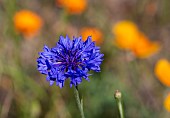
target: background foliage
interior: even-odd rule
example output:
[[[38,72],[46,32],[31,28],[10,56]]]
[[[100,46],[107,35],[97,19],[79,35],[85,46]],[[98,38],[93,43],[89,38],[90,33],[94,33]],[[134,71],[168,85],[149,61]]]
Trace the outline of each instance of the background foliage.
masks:
[[[105,54],[101,73],[93,73],[93,76],[90,76],[90,82],[84,81],[79,87],[84,99],[84,104],[85,116],[88,118],[118,118],[118,111],[115,99],[114,98],[114,91],[118,89],[122,92],[123,99],[123,103],[125,110],[125,118],[169,118],[170,114],[165,110],[163,102],[170,89],[159,82],[154,73],[155,63],[161,58],[170,59],[170,50],[169,46],[170,30],[170,0],[89,0],[85,10],[80,14],[71,14],[61,7],[57,5],[57,2],[53,0],[1,0],[0,3],[0,117],[3,118],[78,118],[80,117],[73,94],[73,88],[69,88],[69,81],[66,82],[65,86],[61,89],[55,85],[51,86],[46,82],[45,77],[38,72],[36,68],[36,60],[38,56],[38,52],[42,51],[43,44],[53,47],[61,34],[71,36],[81,36],[80,30],[84,27],[95,27],[101,30],[103,36],[101,46],[102,53]],[[112,34],[112,26],[117,22],[123,20],[129,20],[135,23],[143,33],[144,32],[151,40],[160,42],[161,50],[156,54],[144,59],[137,58],[128,51],[125,51],[120,49],[114,45],[114,34]],[[23,9],[27,9],[34,12],[42,18],[43,25],[38,34],[33,37],[25,37],[22,33],[18,33],[15,28],[13,19],[16,12]]]

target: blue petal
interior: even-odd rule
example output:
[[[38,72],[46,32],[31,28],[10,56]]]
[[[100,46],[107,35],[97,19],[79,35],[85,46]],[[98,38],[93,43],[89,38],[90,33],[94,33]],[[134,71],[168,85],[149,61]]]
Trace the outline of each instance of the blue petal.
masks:
[[[50,80],[50,85],[51,87],[54,83],[54,81]]]

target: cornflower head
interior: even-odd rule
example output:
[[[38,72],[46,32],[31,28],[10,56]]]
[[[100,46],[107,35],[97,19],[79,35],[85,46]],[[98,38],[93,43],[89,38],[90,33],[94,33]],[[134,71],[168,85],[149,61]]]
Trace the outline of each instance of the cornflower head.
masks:
[[[55,47],[51,48],[51,49],[46,46],[44,46],[44,51],[39,53],[40,57],[37,59],[39,72],[46,75],[46,80],[50,82],[50,86],[51,84],[52,86],[55,81],[57,83],[55,84],[61,88],[64,86],[65,80],[69,78],[70,80],[70,87],[72,87],[72,85],[76,86],[82,82],[82,78],[86,79],[84,80],[89,80],[88,76],[91,74],[87,73],[91,70],[98,72],[100,72],[100,65],[103,60],[102,57],[105,55],[100,53],[100,47],[95,46],[95,42],[93,42],[91,37],[89,36],[86,41],[82,41],[82,37],[73,37],[72,41],[67,35],[66,38],[60,36],[59,40],[57,43]]]

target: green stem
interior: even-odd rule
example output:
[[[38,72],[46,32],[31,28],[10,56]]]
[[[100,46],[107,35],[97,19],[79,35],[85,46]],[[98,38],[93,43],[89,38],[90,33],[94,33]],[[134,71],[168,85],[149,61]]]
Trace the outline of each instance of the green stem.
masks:
[[[120,116],[120,118],[124,118],[124,113],[121,100],[121,92],[120,92],[117,90],[116,89],[115,95],[116,96],[114,96],[117,102],[118,107]]]
[[[122,105],[121,100],[118,100],[117,104],[118,104],[119,111],[120,115],[121,118],[124,118]]]
[[[83,108],[83,99],[80,99],[78,89],[77,85],[74,89],[74,92],[76,100],[78,107],[79,110],[81,115],[81,118],[85,118]]]

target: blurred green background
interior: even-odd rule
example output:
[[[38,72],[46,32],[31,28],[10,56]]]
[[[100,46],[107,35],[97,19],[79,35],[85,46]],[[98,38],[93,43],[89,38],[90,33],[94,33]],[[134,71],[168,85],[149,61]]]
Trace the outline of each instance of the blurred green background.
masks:
[[[40,74],[37,70],[37,65],[36,60],[38,57],[38,52],[42,51],[44,44],[45,44],[53,48],[58,40],[59,36],[68,34],[71,37],[76,36],[80,36],[79,30],[84,27],[93,26],[101,30],[103,34],[103,42],[101,45],[101,52],[104,53],[104,60],[101,66],[101,73],[94,73],[90,78],[90,82],[84,81],[80,84],[79,88],[84,100],[84,106],[85,116],[88,118],[119,118],[118,108],[114,96],[115,90],[119,89],[122,93],[123,98],[122,98],[126,118],[169,118],[170,114],[164,109],[163,104],[164,99],[170,89],[162,85],[155,76],[154,71],[154,66],[157,60],[161,58],[170,58],[170,4],[170,0],[88,0],[87,7],[83,13],[79,14],[70,14],[62,8],[57,5],[55,0],[0,0],[0,118],[81,118],[74,97],[73,88],[69,88],[69,79],[65,84],[64,88],[60,89],[57,85],[49,86],[45,76]],[[119,20],[129,20],[137,24],[140,30],[146,34],[150,38],[160,42],[162,48],[158,53],[151,57],[144,59],[140,59],[132,57],[125,51],[119,49],[113,45],[114,36],[112,33],[112,25]],[[27,9],[33,11],[43,19],[43,26],[37,35],[28,39],[26,38],[15,30],[13,18],[16,12],[23,9]]]

